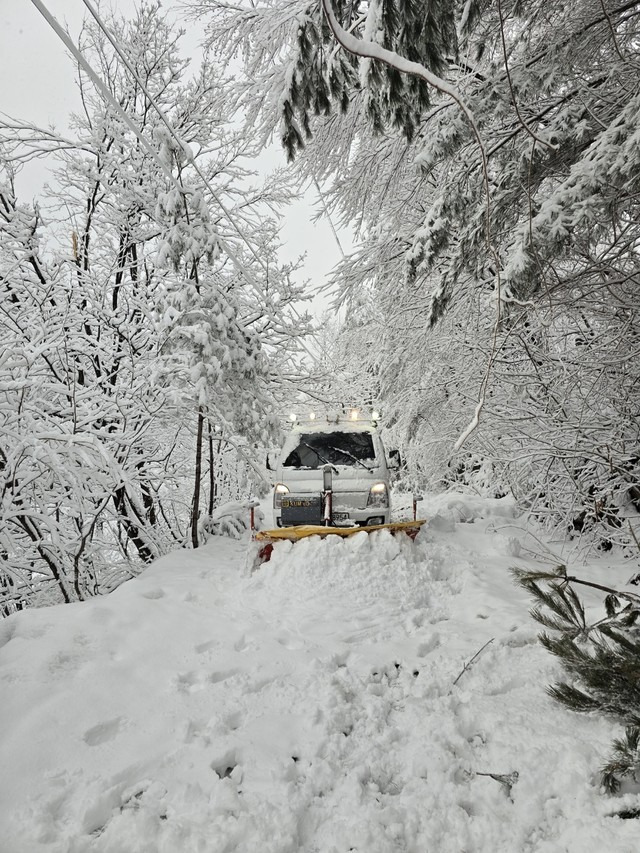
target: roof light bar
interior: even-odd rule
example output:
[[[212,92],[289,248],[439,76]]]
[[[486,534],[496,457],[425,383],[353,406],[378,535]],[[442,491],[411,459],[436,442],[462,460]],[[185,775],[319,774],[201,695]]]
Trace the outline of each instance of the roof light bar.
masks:
[[[310,421],[314,421],[318,420],[322,422],[333,423],[338,423],[346,421],[354,423],[358,422],[364,424],[370,421],[375,427],[382,416],[377,410],[373,410],[368,414],[363,414],[358,408],[351,408],[338,413],[329,414],[327,413],[318,413],[311,411],[301,416],[292,411],[288,416],[289,422],[293,425],[300,424],[306,420]]]

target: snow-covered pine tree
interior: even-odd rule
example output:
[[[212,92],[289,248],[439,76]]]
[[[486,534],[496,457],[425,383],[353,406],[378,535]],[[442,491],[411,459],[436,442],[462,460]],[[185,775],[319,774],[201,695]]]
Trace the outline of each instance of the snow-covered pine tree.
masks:
[[[570,679],[556,683],[548,689],[550,695],[572,711],[604,715],[625,726],[624,738],[615,738],[611,755],[601,770],[602,784],[610,794],[618,791],[624,779],[640,784],[640,671],[637,663],[640,658],[640,596],[627,592],[622,592],[568,575],[566,567],[561,566],[550,572],[513,571],[516,582],[532,595],[536,605],[530,615],[547,629],[539,638],[543,646],[559,659]],[[592,623],[587,622],[584,606],[574,588],[579,583],[607,594],[604,600],[605,616]]]
[[[346,112],[351,108],[355,93],[363,93],[365,111],[371,127],[379,134],[387,127],[398,129],[408,141],[416,135],[424,114],[431,106],[433,91],[422,79],[401,73],[397,68],[375,59],[360,63],[353,55],[335,48],[335,38],[320,5],[298,0],[283,9],[278,0],[262,0],[258,4],[230,6],[213,0],[197,3],[195,14],[204,17],[212,40],[227,56],[243,55],[252,79],[242,100],[250,112],[248,119],[252,123],[260,116],[270,122],[269,113],[279,112],[281,142],[291,160],[315,131],[316,117],[328,115],[333,110]],[[428,4],[421,0],[375,0],[371,2],[338,2],[333,5],[339,24],[349,32],[423,65],[437,76],[458,56],[457,5],[445,0]],[[287,50],[274,61],[273,45],[285,45]]]

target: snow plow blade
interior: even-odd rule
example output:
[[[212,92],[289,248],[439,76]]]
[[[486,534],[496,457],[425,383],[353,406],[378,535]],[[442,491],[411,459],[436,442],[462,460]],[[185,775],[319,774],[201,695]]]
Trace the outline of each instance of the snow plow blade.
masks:
[[[414,539],[426,519],[365,526],[344,527],[311,525],[300,525],[256,532],[253,539],[259,544],[258,561],[260,563],[269,561],[275,542],[286,540],[295,542],[301,539],[313,536],[324,538],[331,536],[338,536],[344,538],[362,532],[369,533],[387,529],[391,534],[403,533]]]

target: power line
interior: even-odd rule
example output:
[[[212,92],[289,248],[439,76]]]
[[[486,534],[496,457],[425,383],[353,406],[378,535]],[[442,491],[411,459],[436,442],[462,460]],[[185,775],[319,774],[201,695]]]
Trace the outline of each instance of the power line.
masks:
[[[151,147],[130,117],[116,100],[102,80],[94,71],[85,59],[80,51],[72,41],[67,33],[40,0],[30,0],[49,24],[93,81],[104,97],[108,100],[140,142],[147,152],[184,197],[186,190],[162,161],[155,150]]]

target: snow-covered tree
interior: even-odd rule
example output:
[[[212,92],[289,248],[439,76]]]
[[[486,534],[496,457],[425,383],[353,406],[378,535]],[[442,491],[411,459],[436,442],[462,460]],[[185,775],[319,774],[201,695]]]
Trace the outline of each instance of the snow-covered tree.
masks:
[[[638,275],[636,196],[638,96],[637,69],[638,17],[635,4],[508,2],[454,5],[443,3],[286,4],[265,0],[246,7],[205,0],[196,6],[222,50],[243,57],[248,74],[237,95],[265,139],[278,132],[290,157],[294,155],[301,179],[321,182],[325,202],[340,224],[352,224],[361,243],[334,276],[341,301],[358,313],[365,293],[385,318],[377,340],[383,407],[429,480],[477,470],[483,480],[490,468],[499,477],[498,489],[512,483],[525,504],[563,529],[596,527],[603,544],[633,542],[629,526],[637,516],[635,441],[638,402],[633,294]]]
[[[8,609],[29,601],[71,600],[109,589],[171,546],[198,542],[197,531],[217,500],[229,499],[234,468],[249,494],[247,445],[263,440],[275,426],[272,415],[278,364],[298,362],[298,344],[309,324],[293,307],[302,293],[291,281],[292,269],[277,263],[277,210],[290,194],[283,176],[258,183],[245,164],[254,146],[229,125],[230,108],[223,84],[212,79],[208,65],[191,77],[179,52],[179,35],[155,3],[142,5],[130,20],[108,19],[117,49],[96,22],[85,24],[79,43],[83,55],[107,85],[107,92],[79,67],[83,112],[74,117],[71,138],[3,118],[0,200],[0,286],[3,290],[0,449],[2,485],[1,595]],[[12,175],[24,160],[45,155],[56,157],[55,188],[42,205],[44,214],[19,204]],[[198,511],[201,488],[208,490],[207,506]]]

